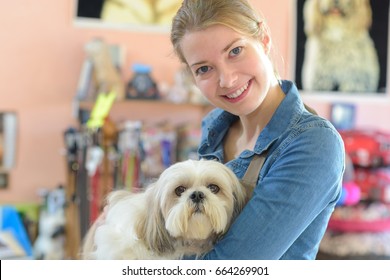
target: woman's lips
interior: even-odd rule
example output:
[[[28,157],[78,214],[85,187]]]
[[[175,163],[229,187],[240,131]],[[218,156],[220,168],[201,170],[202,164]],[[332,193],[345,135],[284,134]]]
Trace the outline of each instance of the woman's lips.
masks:
[[[239,89],[234,92],[224,96],[225,99],[230,102],[234,103],[239,101],[243,99],[247,94],[249,90],[252,80],[249,80],[248,83],[243,86]]]

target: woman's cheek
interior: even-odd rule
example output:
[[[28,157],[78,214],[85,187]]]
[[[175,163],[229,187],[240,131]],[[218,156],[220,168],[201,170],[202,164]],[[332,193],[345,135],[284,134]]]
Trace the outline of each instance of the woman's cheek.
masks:
[[[208,99],[212,98],[213,94],[215,94],[215,87],[214,89],[212,88],[216,86],[213,86],[211,81],[209,80],[201,80],[196,82],[197,86],[203,95]]]

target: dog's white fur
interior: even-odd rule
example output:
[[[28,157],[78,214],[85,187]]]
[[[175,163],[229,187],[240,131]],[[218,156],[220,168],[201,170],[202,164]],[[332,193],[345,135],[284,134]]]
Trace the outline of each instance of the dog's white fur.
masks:
[[[372,11],[369,0],[307,0],[304,5],[303,16],[304,14],[304,29],[307,39],[305,47],[305,53],[302,71],[302,81],[303,89],[308,90],[330,91],[335,90],[342,92],[376,92],[378,87],[380,70],[377,53],[372,39],[368,33],[372,23]]]
[[[208,160],[187,160],[173,165],[165,170],[160,176],[156,182],[152,184],[143,193],[132,193],[123,190],[111,192],[108,199],[108,210],[102,224],[95,222],[86,235],[81,258],[88,259],[179,259],[186,255],[201,255],[209,251],[217,240],[226,232],[234,218],[241,210],[247,199],[246,191],[232,171],[220,162]]]

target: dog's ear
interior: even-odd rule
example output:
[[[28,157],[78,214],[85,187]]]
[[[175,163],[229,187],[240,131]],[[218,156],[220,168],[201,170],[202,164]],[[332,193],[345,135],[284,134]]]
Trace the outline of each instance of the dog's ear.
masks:
[[[357,11],[354,17],[353,18],[353,23],[358,30],[359,31],[364,31],[370,28],[372,24],[372,12],[371,5],[369,0],[356,0],[355,6]]]
[[[133,194],[130,191],[126,190],[114,190],[107,195],[106,200],[106,204],[111,207],[117,203],[118,202],[131,195]]]
[[[234,172],[229,169],[229,168],[225,166],[225,176],[230,179],[229,180],[231,183],[231,188],[233,192],[234,200],[234,204],[233,215],[234,219],[241,211],[245,205],[248,200],[249,200],[247,192],[245,187],[240,181],[234,173]]]
[[[323,16],[320,10],[319,0],[307,0],[304,4],[303,10],[304,26],[304,30],[306,35],[309,36],[316,33],[321,32],[323,24]]]
[[[160,254],[174,251],[174,239],[168,232],[165,227],[165,221],[162,214],[160,207],[159,199],[156,197],[157,193],[155,189],[157,186],[155,182],[155,185],[147,191],[147,211],[145,211],[141,214],[142,216],[138,222],[135,229],[137,235],[139,239],[143,241],[147,248]]]

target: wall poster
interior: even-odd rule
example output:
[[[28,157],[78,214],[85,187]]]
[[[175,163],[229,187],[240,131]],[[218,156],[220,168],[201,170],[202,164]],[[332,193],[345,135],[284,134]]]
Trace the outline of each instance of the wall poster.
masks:
[[[295,40],[293,56],[295,63],[293,77],[298,87],[302,92],[314,94],[329,93],[337,95],[370,96],[368,95],[385,96],[387,91],[388,67],[389,0],[296,0],[296,9],[294,18],[295,34]]]

